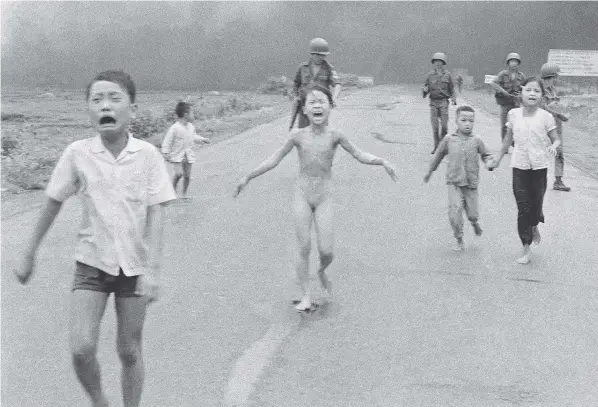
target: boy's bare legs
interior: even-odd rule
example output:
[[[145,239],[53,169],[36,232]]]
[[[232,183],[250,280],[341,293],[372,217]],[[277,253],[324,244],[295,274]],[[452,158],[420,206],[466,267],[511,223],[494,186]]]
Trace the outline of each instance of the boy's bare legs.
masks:
[[[172,162],[174,171],[173,180],[173,186],[176,193],[176,191],[179,180],[183,177],[183,173],[182,164],[180,163],[173,163]]]
[[[312,208],[301,195],[298,191],[295,195],[295,220],[296,234],[299,252],[296,267],[297,276],[303,292],[303,298],[295,308],[302,311],[311,308],[311,299],[309,289],[309,258],[311,246],[311,225],[313,218]]]
[[[142,357],[142,331],[148,303],[146,297],[117,297],[115,300],[115,306],[117,315],[118,327],[117,351],[122,364],[121,382],[124,407],[139,407],[144,379],[144,365]]]
[[[323,289],[324,289],[329,299],[332,299],[332,285],[325,272],[327,268],[333,260],[333,240],[334,236],[333,231],[333,207],[331,199],[326,199],[318,205],[315,211],[315,223],[320,261],[320,266],[318,270],[318,276]]]
[[[102,392],[101,383],[100,367],[96,357],[98,337],[101,320],[107,303],[108,293],[86,290],[76,290],[72,293],[71,302],[70,343],[73,363],[78,379],[91,399],[93,407],[103,407],[108,406],[108,401]]]
[[[190,180],[192,164],[184,160],[182,164],[183,176],[183,199],[188,199],[187,193],[190,182]]]
[[[448,214],[450,223],[456,240],[456,244],[453,248],[454,251],[460,251],[464,249],[463,236],[463,213],[465,202],[462,189],[458,186],[450,184],[448,187],[448,197],[449,203]]]
[[[480,236],[484,233],[479,223],[479,216],[478,197],[478,193],[477,188],[464,188],[463,194],[464,196],[464,206],[466,214],[474,230],[475,236]]]

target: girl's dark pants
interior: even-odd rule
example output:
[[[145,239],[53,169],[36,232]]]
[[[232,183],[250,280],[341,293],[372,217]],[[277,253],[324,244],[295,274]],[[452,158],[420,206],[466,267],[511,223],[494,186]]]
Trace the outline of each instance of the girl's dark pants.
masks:
[[[513,192],[517,203],[518,211],[518,216],[517,223],[519,236],[523,245],[530,245],[532,241],[532,228],[541,222],[544,223],[543,206],[543,200],[547,185],[547,169],[531,170],[533,169],[524,170],[513,167]]]

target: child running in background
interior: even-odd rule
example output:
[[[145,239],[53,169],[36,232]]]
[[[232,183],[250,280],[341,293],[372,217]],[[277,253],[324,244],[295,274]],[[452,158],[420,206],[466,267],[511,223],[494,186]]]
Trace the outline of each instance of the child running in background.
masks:
[[[299,174],[296,185],[294,200],[295,224],[299,250],[296,271],[303,293],[302,299],[295,308],[301,312],[310,309],[312,305],[309,287],[309,258],[311,247],[311,224],[315,222],[320,261],[318,276],[322,286],[328,296],[331,296],[331,284],[325,272],[333,259],[333,219],[331,191],[332,175],[331,169],[336,150],[339,145],[360,162],[364,164],[383,166],[393,181],[397,181],[395,170],[389,162],[383,159],[362,151],[352,144],[340,131],[328,128],[328,119],[331,107],[331,95],[330,90],[315,84],[307,87],[305,103],[303,110],[311,122],[310,126],[294,132],[281,149],[240,180],[235,192],[235,197],[244,189],[250,180],[259,176],[276,167],[293,148],[297,149],[299,160]]]
[[[182,199],[189,200],[187,193],[190,181],[192,165],[196,160],[193,148],[194,141],[204,144],[210,143],[209,139],[197,135],[193,125],[194,117],[190,104],[186,102],[179,102],[176,106],[175,111],[178,118],[176,122],[170,127],[162,143],[161,150],[167,160],[172,164],[174,172],[173,181],[175,192],[179,181],[183,177],[183,188]]]
[[[476,235],[481,236],[482,230],[478,222],[479,218],[478,202],[479,164],[479,155],[487,165],[492,157],[488,152],[482,140],[472,133],[475,120],[475,110],[468,106],[460,106],[456,111],[457,132],[442,139],[432,161],[428,172],[424,178],[424,182],[428,182],[431,176],[445,156],[448,156],[446,179],[448,185],[449,215],[450,223],[457,241],[454,250],[459,251],[464,249],[463,236],[463,220],[462,213],[464,209]]]

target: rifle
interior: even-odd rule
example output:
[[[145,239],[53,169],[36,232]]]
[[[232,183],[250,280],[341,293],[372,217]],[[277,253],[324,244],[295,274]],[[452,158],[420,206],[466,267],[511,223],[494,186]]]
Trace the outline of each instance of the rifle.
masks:
[[[290,131],[291,131],[293,127],[300,109],[300,101],[296,100],[293,102],[292,109],[293,115],[290,123],[289,130]]]

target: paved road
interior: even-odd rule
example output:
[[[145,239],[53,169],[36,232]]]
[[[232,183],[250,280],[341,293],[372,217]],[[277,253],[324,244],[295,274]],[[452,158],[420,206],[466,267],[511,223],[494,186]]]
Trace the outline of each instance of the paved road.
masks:
[[[598,267],[596,214],[598,210],[598,182],[573,168],[566,168],[571,194],[547,191],[542,245],[535,248],[533,262],[525,267],[514,263],[519,247],[515,224],[516,214],[507,161],[498,171],[482,173],[480,196],[482,238],[474,238],[469,227],[466,231],[466,252],[451,252],[452,236],[446,213],[447,202],[443,163],[428,185],[421,181],[430,159],[431,138],[427,104],[413,87],[379,87],[343,98],[331,122],[367,151],[389,158],[396,164],[401,180],[394,185],[380,167],[365,167],[340,150],[335,163],[336,259],[329,271],[335,284],[335,303],[317,313],[302,318],[290,310],[289,300],[296,295],[293,266],[295,246],[292,224],[292,182],[296,169],[296,155],[289,156],[278,168],[253,182],[236,201],[230,198],[236,179],[274,151],[286,138],[287,118],[260,126],[226,142],[200,150],[194,176],[192,203],[173,205],[166,235],[165,296],[150,310],[145,337],[147,378],[143,405],[150,406],[365,406],[598,406]],[[27,287],[18,286],[10,274],[38,213],[26,212],[2,220],[2,406],[85,406],[86,400],[71,370],[67,341],[68,294],[73,270],[71,259],[79,213],[77,200],[68,202],[40,251],[38,273]],[[110,306],[101,332],[100,355],[105,385],[114,406],[119,406],[119,366],[115,351],[114,306]],[[480,111],[475,128],[491,149],[498,150],[497,119]],[[384,144],[369,135],[375,130],[401,143]],[[391,110],[375,109],[376,104],[398,101]]]

